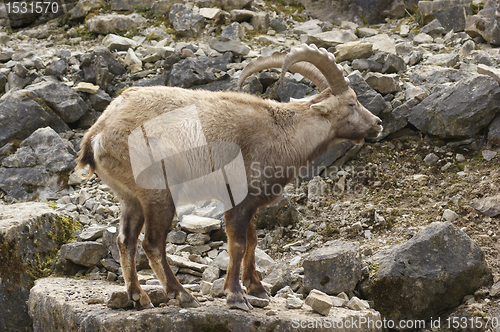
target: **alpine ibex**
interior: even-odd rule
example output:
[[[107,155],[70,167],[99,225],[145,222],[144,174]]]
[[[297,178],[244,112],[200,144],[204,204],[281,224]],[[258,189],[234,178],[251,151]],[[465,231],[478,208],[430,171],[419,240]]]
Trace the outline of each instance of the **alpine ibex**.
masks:
[[[182,287],[169,266],[165,252],[166,240],[175,212],[174,192],[169,184],[203,175],[198,164],[209,162],[212,169],[221,167],[215,159],[205,159],[199,149],[192,149],[180,166],[180,179],[170,179],[166,159],[156,159],[156,171],[144,174],[165,176],[165,180],[143,176],[141,180],[152,183],[149,187],[138,182],[138,171],[145,169],[133,163],[154,163],[153,141],[169,130],[178,130],[172,139],[183,144],[183,140],[192,140],[198,148],[201,141],[211,146],[219,141],[240,149],[228,152],[233,157],[240,151],[244,173],[240,172],[249,189],[237,201],[233,198],[225,214],[225,224],[228,238],[230,261],[224,286],[229,307],[247,310],[252,309],[238,281],[242,263],[242,280],[249,294],[263,298],[268,296],[256,272],[255,253],[257,238],[253,219],[257,208],[273,203],[281,194],[262,190],[266,186],[284,186],[292,180],[295,174],[286,173],[270,174],[269,170],[299,168],[322,154],[339,142],[348,140],[358,143],[365,138],[376,138],[382,130],[381,120],[361,105],[343,75],[341,67],[336,64],[334,56],[324,49],[303,45],[294,49],[288,54],[278,53],[252,61],[241,73],[238,86],[252,73],[268,68],[282,68],[281,84],[288,69],[300,73],[311,80],[322,92],[308,101],[278,102],[243,93],[227,92],[212,92],[160,86],[130,88],[112,102],[83,138],[78,163],[79,168],[89,165],[91,175],[95,171],[120,199],[122,213],[117,241],[121,256],[120,260],[129,297],[138,309],[152,306],[150,300],[139,285],[135,264],[137,240],[143,226],[145,234],[142,245],[152,268],[168,294],[174,295],[183,307],[197,307],[200,303]],[[160,121],[151,134],[144,124],[153,124],[165,114],[174,114],[176,109],[195,108],[202,131],[193,128],[193,123],[177,115],[170,117],[168,121]],[[132,143],[144,146],[143,157],[131,157]],[[195,132],[202,133],[203,138],[190,138]],[[135,133],[141,143],[134,142]],[[229,189],[227,173],[224,178]]]

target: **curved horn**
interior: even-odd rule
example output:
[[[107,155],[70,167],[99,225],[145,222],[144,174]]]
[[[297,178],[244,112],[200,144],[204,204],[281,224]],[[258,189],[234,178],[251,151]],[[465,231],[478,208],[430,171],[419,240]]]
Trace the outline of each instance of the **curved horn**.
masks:
[[[290,53],[286,56],[283,62],[281,78],[281,84],[283,84],[284,77],[284,73],[296,63],[302,61],[307,61],[316,67],[324,76],[333,94],[338,94],[343,92],[349,87],[347,78],[344,78],[343,72],[340,65],[336,64],[334,55],[323,48],[318,49],[313,43],[309,46],[304,44],[296,48],[292,49]]]
[[[238,80],[238,90],[240,90],[242,85],[246,78],[253,74],[253,73],[272,68],[281,68],[286,57],[287,53],[274,52],[272,55],[264,57],[260,57],[248,64],[242,71]],[[307,78],[322,91],[329,87],[328,83],[324,75],[313,65],[306,62],[292,64],[289,69],[302,75]]]

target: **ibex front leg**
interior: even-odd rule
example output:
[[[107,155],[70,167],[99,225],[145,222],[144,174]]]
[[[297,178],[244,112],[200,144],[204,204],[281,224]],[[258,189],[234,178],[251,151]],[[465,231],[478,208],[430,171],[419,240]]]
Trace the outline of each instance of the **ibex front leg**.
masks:
[[[250,221],[256,209],[241,206],[245,204],[240,204],[240,205],[230,210],[225,213],[226,229],[228,240],[230,260],[226,278],[224,285],[224,290],[227,296],[227,303],[230,308],[236,308],[248,311],[253,308],[247,300],[239,282],[240,268],[242,261],[246,251],[247,241],[247,229]]]
[[[153,307],[149,298],[139,285],[136,267],[136,260],[137,240],[144,223],[144,219],[141,205],[136,199],[122,199],[121,204],[121,210],[122,214],[120,222],[120,230],[117,239],[117,243],[120,253],[120,261],[129,299],[133,301],[135,308],[139,310],[146,308]]]

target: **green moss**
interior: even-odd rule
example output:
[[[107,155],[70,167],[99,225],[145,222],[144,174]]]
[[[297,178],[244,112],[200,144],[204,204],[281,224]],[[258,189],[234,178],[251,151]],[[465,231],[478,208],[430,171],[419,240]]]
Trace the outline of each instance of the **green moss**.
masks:
[[[360,15],[364,25],[367,26],[369,25],[369,22],[366,16],[362,14]]]
[[[125,87],[121,89],[117,92],[116,93],[117,96],[121,94],[126,91],[129,87]]]
[[[71,242],[75,240],[74,232],[81,229],[80,225],[78,221],[70,217],[62,216],[57,214],[52,230],[55,232],[52,234],[48,234],[49,238],[55,241],[59,247],[66,243]]]
[[[380,264],[377,263],[375,264],[371,267],[370,272],[373,274],[377,273],[378,269],[380,268]]]
[[[484,8],[485,2],[476,3],[472,3],[471,1],[470,6],[472,12],[472,16],[473,15],[479,14],[477,13]]]

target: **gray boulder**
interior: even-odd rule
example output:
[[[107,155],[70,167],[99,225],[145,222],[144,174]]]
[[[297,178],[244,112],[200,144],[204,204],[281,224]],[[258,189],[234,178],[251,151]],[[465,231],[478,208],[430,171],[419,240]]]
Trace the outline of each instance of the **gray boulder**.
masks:
[[[78,228],[78,222],[72,219],[58,215],[54,210],[44,203],[29,202],[6,205],[0,204],[0,280],[0,327],[0,331],[31,331],[31,319],[28,313],[27,301],[30,289],[33,285],[35,279],[41,277],[49,271],[45,269],[50,266],[51,259],[55,256],[61,245],[70,240],[72,236],[72,231]]]
[[[500,146],[500,115],[497,114],[497,115],[494,119],[490,124],[488,128],[488,142],[494,145],[499,146]]]
[[[90,11],[98,9],[103,6],[103,1],[101,0],[79,0],[75,7],[74,7],[68,12],[69,18],[75,20],[83,18],[88,15]]]
[[[303,263],[304,271],[304,291],[308,292],[314,289],[333,295],[343,292],[348,293],[354,290],[361,276],[361,260],[358,252],[359,244],[340,240],[326,242],[322,247],[317,249],[312,252],[305,258]]]
[[[367,21],[371,24],[380,23],[384,23],[386,18],[401,18],[405,16],[405,9],[412,12],[419,0],[386,0],[362,1],[321,0],[300,0],[299,3],[303,4],[306,10],[310,15],[323,21],[332,21],[339,24],[343,21],[349,21],[364,25],[363,19]],[[294,0],[286,0],[287,3],[298,2]]]
[[[108,106],[111,101],[111,97],[106,92],[101,89],[99,89],[96,93],[92,94],[89,96],[89,100],[90,104],[94,110],[101,112],[102,111]]]
[[[383,94],[394,93],[401,91],[399,76],[395,74],[368,73],[365,77],[366,83],[375,90]]]
[[[490,217],[495,217],[500,214],[500,195],[496,195],[496,196],[481,198],[483,199],[478,199],[471,202],[471,206],[477,210],[489,216]]]
[[[465,138],[474,137],[477,133],[491,122],[500,108],[500,88],[498,83],[490,77],[481,75],[477,75],[460,81],[452,85],[443,85],[435,87],[430,95],[414,108],[411,111],[409,122],[424,133],[436,136],[442,138]]]
[[[465,295],[472,294],[480,287],[492,284],[492,274],[485,260],[485,255],[479,245],[471,240],[466,234],[449,222],[434,222],[418,233],[410,240],[374,257],[374,266],[377,266],[376,272],[361,284],[362,291],[368,300],[373,300],[375,309],[380,311],[383,316],[396,322],[401,320],[418,319],[426,320],[460,304]]]
[[[73,123],[80,119],[83,115],[88,110],[88,106],[80,96],[79,94],[64,84],[49,81],[47,82],[43,82],[31,85],[25,89],[29,94],[33,94],[32,99],[37,100],[42,107],[46,106],[52,109],[61,119],[67,123]]]
[[[481,11],[479,11],[477,15],[473,15],[467,16],[465,31],[472,37],[482,36],[484,40],[485,40],[493,45],[500,45],[500,18],[497,13],[500,12],[500,3],[495,0],[488,0]]]
[[[184,59],[173,65],[168,81],[168,86],[176,86],[186,88],[188,88],[194,85],[198,85],[215,81],[224,78],[225,72],[227,68],[227,64],[232,57],[231,53],[227,53],[222,56],[216,58],[202,57],[189,57]]]
[[[180,308],[172,305],[174,301],[170,302],[168,306],[147,310],[136,311],[111,309],[101,304],[115,292],[119,292],[125,295],[123,286],[113,285],[106,281],[62,278],[47,278],[38,280],[30,295],[29,304],[30,313],[33,318],[33,328],[34,332],[49,331],[78,331],[137,332],[146,330],[168,332],[221,331],[255,332],[260,331],[297,332],[297,322],[311,322],[312,318],[319,320],[319,316],[313,317],[310,309],[303,308],[289,312],[285,311],[287,301],[283,298],[273,298],[271,304],[275,315],[269,315],[269,310],[254,310],[250,313],[244,313],[238,310],[227,310],[226,300],[218,298],[204,302],[201,308],[179,310]],[[359,327],[348,330],[355,332],[373,332],[381,330],[373,326],[367,327],[367,321],[376,322],[381,320],[380,314],[373,310],[354,311],[341,308],[331,308],[328,320],[342,326],[354,324]],[[145,292],[152,297],[148,287],[144,287]],[[304,331],[312,331],[317,329],[305,328]],[[119,301],[126,304],[126,297],[123,302]]]
[[[473,0],[444,0],[440,1],[419,1],[418,6],[422,14],[427,21],[437,19],[444,29],[444,32],[448,32],[452,30],[456,32],[464,31],[466,24],[466,17],[472,14],[472,10],[470,4]]]
[[[95,50],[94,52],[86,54],[81,57],[81,69],[82,67],[81,76],[82,80],[97,85],[99,85],[102,90],[108,91],[108,84],[112,82],[115,77],[121,75],[127,71],[114,57],[108,48],[102,47]],[[103,98],[107,98],[104,95]]]
[[[351,88],[355,91],[358,99],[360,103],[374,114],[379,115],[390,111],[391,107],[390,103],[386,102],[382,95],[369,86],[358,71],[355,71],[347,77],[349,79]]]
[[[62,247],[61,245],[60,256],[76,264],[82,265],[88,267],[92,267],[100,264],[101,259],[106,258],[108,251],[101,243],[92,241],[87,241],[85,242],[75,242],[64,244]]]
[[[300,173],[300,177],[305,180],[310,179],[318,175],[327,176],[330,170],[328,168],[344,156],[352,149],[355,147],[355,144],[351,142],[342,142],[337,144],[331,149],[326,152],[322,155],[314,160],[308,168],[304,170],[304,172]]]
[[[221,37],[213,37],[215,38],[210,38],[208,42],[211,48],[217,51],[222,53],[227,52],[231,52],[237,55],[247,55],[251,49],[249,47],[238,40]]]
[[[439,84],[457,82],[470,76],[465,72],[450,68],[444,68],[439,66],[427,65],[418,66],[418,70],[415,70],[410,77],[410,82],[417,86],[423,86],[432,89],[434,86]]]
[[[270,292],[273,297],[281,289],[286,286],[290,286],[292,282],[291,271],[284,263],[278,263],[277,266],[273,267],[272,270],[262,281],[271,285]]]
[[[44,107],[38,103],[33,94],[29,94],[24,90],[10,91],[0,98],[0,122],[3,124],[0,127],[0,146],[4,145],[10,141],[15,140],[21,140],[26,138],[38,128],[49,126],[59,133],[70,129],[61,118],[56,114],[54,110],[49,107]]]
[[[271,229],[277,226],[285,227],[289,225],[292,225],[298,221],[298,212],[287,195],[283,195],[279,201],[269,206],[259,208],[255,216],[255,225],[257,229],[263,229],[261,228]]]
[[[125,31],[139,26],[147,20],[137,13],[134,13],[129,15],[110,14],[95,16],[87,21],[87,25],[90,32],[101,34],[116,33],[121,31]]]
[[[194,37],[198,35],[204,27],[204,17],[199,14],[196,14],[189,10],[187,6],[183,4],[174,4],[171,8],[169,14],[169,20],[178,34],[183,37]]]
[[[314,90],[306,84],[298,82],[296,80],[285,77],[283,83],[283,87],[280,86],[280,82],[277,82],[267,88],[263,98],[269,97],[273,99],[276,99],[282,102],[289,102],[291,98],[300,99],[312,94]]]
[[[50,63],[45,69],[45,74],[48,75],[52,75],[58,77],[56,78],[61,78],[67,71],[67,65],[66,60],[62,59],[57,59]]]
[[[0,188],[7,194],[10,199],[25,200],[36,198],[43,200],[53,196],[67,184],[63,180],[72,170],[76,166],[75,161],[76,154],[71,143],[67,140],[63,140],[56,132],[49,127],[45,127],[37,130],[20,144],[20,148],[13,154],[3,159],[0,169]]]

